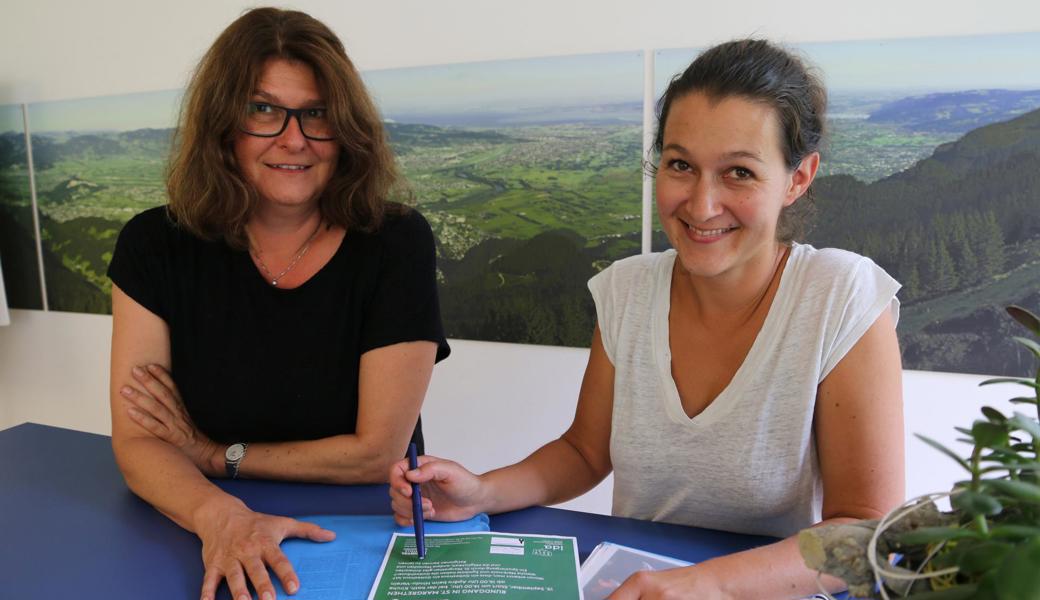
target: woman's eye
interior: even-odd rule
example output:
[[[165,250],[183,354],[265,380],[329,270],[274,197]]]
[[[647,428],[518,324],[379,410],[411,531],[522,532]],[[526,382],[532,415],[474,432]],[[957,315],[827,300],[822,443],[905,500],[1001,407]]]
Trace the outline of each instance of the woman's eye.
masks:
[[[271,105],[264,103],[254,102],[249,104],[249,109],[251,113],[270,113],[273,109]]]
[[[327,109],[321,108],[313,108],[305,110],[305,116],[311,119],[325,119],[327,116]]]
[[[686,161],[679,159],[673,159],[666,162],[669,169],[677,171],[687,171],[690,169],[690,165]]]
[[[734,167],[731,171],[732,176],[736,179],[740,180],[744,180],[753,178],[754,174],[749,170],[743,167]]]

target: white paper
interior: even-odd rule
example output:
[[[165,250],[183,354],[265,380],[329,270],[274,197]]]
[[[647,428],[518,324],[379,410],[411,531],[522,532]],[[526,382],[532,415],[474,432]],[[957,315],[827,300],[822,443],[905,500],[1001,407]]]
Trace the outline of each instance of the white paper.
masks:
[[[692,564],[685,561],[640,550],[608,542],[603,542],[597,546],[586,560],[581,569],[580,580],[585,600],[603,600],[615,590],[631,575],[639,571],[656,571],[686,566]]]

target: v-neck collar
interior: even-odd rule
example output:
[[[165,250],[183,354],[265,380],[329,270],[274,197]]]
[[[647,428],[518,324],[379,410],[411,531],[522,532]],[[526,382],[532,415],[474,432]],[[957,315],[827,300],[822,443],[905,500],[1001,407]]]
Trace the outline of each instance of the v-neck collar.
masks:
[[[776,322],[786,313],[786,305],[789,300],[788,281],[802,247],[797,244],[793,244],[783,269],[777,289],[762,325],[752,345],[742,363],[724,389],[699,413],[693,417],[689,417],[684,410],[677,386],[671,372],[671,357],[669,319],[671,300],[672,273],[677,254],[674,250],[664,251],[656,264],[652,318],[652,332],[653,354],[663,394],[662,399],[666,413],[673,422],[684,426],[700,428],[712,425],[728,415],[739,402],[750,369],[761,362],[760,355],[773,347],[773,340],[781,323]]]

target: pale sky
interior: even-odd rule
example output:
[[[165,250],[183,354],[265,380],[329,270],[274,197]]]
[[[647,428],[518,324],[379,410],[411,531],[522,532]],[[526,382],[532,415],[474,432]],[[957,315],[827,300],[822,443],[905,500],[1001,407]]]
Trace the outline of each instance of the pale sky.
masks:
[[[542,107],[640,102],[642,89],[642,52],[629,52],[470,63],[372,71],[362,74],[384,114],[419,113],[507,112]],[[1040,32],[981,36],[803,44],[795,46],[823,71],[828,88],[833,92],[905,91],[909,93],[987,88],[1040,89]],[[30,104],[30,124],[33,132],[165,128],[174,126],[181,90],[154,92]],[[656,51],[656,89],[659,96],[669,78],[694,59],[699,49],[674,49]],[[21,130],[19,106],[0,107],[0,131]]]
[[[931,92],[989,88],[1020,89],[1040,89],[1040,33],[1024,33],[980,36],[929,38],[856,42],[837,42],[794,45],[823,71],[827,87],[832,92],[897,90]],[[672,76],[685,68],[701,49],[658,50],[656,57],[655,88],[659,97]]]
[[[32,132],[108,130],[125,131],[146,128],[174,128],[182,90],[167,90],[163,91],[37,103],[29,104],[30,127]]]
[[[587,55],[470,63],[364,72],[365,81],[384,114],[461,112],[466,111],[498,111],[536,107],[638,102],[642,100],[643,60],[641,51]]]
[[[23,133],[23,122],[21,109],[20,105],[2,105],[0,108],[0,133],[14,132]]]

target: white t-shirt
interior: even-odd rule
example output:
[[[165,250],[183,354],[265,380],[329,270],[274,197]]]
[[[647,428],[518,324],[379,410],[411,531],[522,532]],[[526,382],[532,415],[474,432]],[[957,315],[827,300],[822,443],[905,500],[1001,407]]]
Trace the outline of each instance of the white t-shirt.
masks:
[[[630,257],[617,262],[588,281],[596,306],[603,345],[615,371],[610,453],[614,469],[613,515],[747,533],[786,537],[821,520],[822,489],[813,431],[813,418],[817,387],[887,307],[898,320],[897,282],[869,259],[846,251],[794,244],[769,312],[748,354],[726,388],[695,418],[686,416],[671,372],[668,321],[674,251]]]

